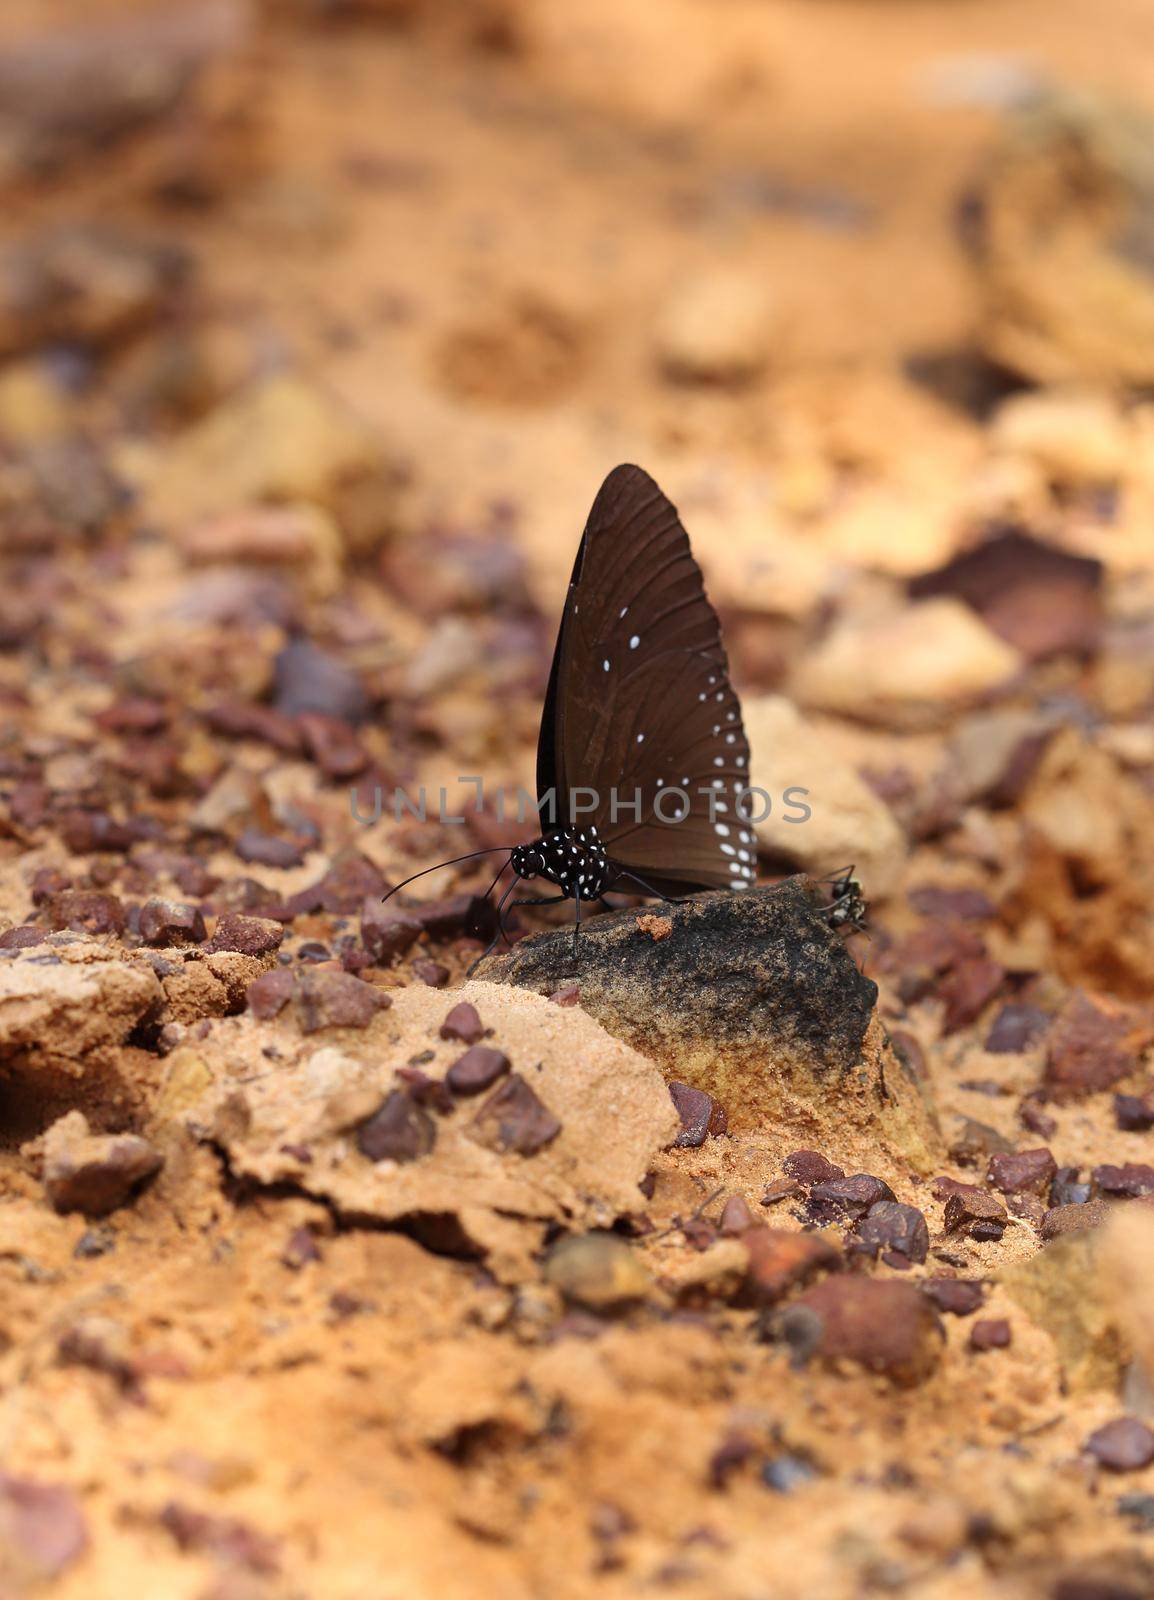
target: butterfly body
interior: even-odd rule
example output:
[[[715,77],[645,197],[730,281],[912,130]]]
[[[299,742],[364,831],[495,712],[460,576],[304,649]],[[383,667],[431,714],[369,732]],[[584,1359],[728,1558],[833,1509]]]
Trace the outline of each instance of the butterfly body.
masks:
[[[557,886],[565,897],[590,901],[598,899],[612,880],[613,871],[596,827],[591,825],[583,828],[562,828],[551,831],[532,843],[517,847],[511,853],[510,864],[519,879],[529,880],[541,877]]]

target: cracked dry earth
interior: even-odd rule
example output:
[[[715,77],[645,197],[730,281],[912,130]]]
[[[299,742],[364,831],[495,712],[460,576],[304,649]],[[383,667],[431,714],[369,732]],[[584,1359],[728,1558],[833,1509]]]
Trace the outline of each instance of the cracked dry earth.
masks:
[[[0,1597],[102,1600],[565,1600],[670,1594],[690,1600],[1141,1600],[1154,1594],[1154,287],[1149,260],[1154,41],[1147,0],[796,3],[342,0],[159,8],[13,1],[0,21],[0,1483]],[[515,922],[513,946],[465,977],[493,930],[482,870],[450,865],[382,904],[390,885],[461,850],[517,841],[490,812],[451,825],[373,814],[375,789],[528,783],[556,616],[584,510],[606,469],[629,458],[649,466],[680,505],[723,621],[761,789],[808,788],[810,821],[763,820],[757,890],[593,918],[576,967],[564,923]],[[871,906],[868,938],[830,931],[824,880],[854,861]]]

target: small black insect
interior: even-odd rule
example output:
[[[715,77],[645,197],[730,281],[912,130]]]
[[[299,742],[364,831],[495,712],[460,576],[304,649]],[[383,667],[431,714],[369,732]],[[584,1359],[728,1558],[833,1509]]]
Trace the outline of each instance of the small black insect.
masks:
[[[823,880],[831,884],[831,899],[826,911],[831,928],[847,929],[852,933],[865,932],[868,909],[861,884],[854,875],[855,868],[853,864]]]
[[[623,465],[610,472],[596,497],[579,546],[559,628],[538,739],[537,782],[539,812],[548,825],[540,838],[512,850],[507,864],[516,875],[497,905],[499,916],[518,880],[545,879],[561,892],[547,900],[515,900],[514,905],[574,900],[579,931],[581,907],[616,887],[665,899],[700,889],[743,889],[756,882],[756,842],[743,800],[749,783],[749,749],[719,627],[678,513],[651,478],[637,466]]]

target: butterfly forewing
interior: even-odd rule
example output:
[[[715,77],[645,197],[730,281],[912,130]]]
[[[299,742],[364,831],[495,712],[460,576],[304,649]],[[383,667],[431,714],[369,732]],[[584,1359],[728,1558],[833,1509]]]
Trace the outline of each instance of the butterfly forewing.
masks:
[[[569,798],[578,788],[596,792],[597,804],[586,816],[595,822],[612,860],[663,892],[688,887],[740,887],[753,880],[753,833],[736,809],[738,794],[749,783],[747,744],[715,613],[676,511],[649,476],[633,465],[612,471],[596,498],[578,551],[554,659],[538,748],[538,791],[557,790],[560,822],[567,820]],[[683,791],[661,802],[661,815],[655,810],[662,789]]]

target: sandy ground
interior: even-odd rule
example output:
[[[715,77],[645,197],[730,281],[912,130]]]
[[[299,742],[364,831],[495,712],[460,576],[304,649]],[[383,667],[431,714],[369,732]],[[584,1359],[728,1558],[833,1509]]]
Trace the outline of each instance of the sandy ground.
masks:
[[[679,1595],[694,1599],[1132,1600],[1154,1594],[1152,987],[1154,983],[1154,292],[1148,123],[1154,104],[1154,13],[1144,0],[634,0],[495,0],[131,9],[9,0],[0,43],[0,1594],[231,1600]],[[655,1009],[652,1046],[634,1016],[473,980],[480,870],[447,868],[414,887],[400,930],[379,911],[385,889],[436,860],[494,842],[492,826],[353,820],[349,785],[527,783],[556,618],[584,514],[607,469],[639,460],[677,501],[722,617],[759,783],[812,790],[812,828],[760,827],[763,878],[857,865],[871,912],[847,949],[880,991],[859,1066],[835,1082],[779,1033],[710,1042]],[[538,1100],[507,1138],[442,1081],[470,1040],[440,1030],[462,998]],[[664,1079],[713,1096],[698,1139]],[[838,1191],[798,1150],[889,1187]]]

